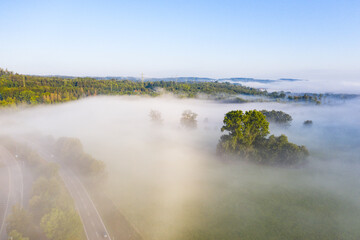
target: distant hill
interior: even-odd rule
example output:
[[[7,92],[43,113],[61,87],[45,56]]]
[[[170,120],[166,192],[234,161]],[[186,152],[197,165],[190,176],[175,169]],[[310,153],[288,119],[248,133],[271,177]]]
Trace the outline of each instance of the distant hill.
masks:
[[[269,79],[246,78],[237,77],[231,78],[217,78],[195,77],[166,77],[164,78],[144,78],[144,81],[153,82],[157,82],[161,81],[168,82],[221,82],[227,82],[237,84],[251,82],[263,83],[286,82],[290,82],[305,81],[307,80],[291,78]],[[85,77],[93,78],[99,80],[109,80],[113,79],[120,80],[141,81],[141,78],[136,77],[110,76],[102,77],[90,76]],[[66,79],[71,79],[78,78],[78,76],[53,75],[46,75],[42,77],[54,77]],[[37,76],[39,75],[34,75]]]
[[[264,83],[283,82],[287,82],[304,81],[306,80],[298,79],[287,78],[273,79],[267,79],[245,78],[236,77],[232,78],[216,78],[196,77],[167,77],[163,78],[144,78],[144,81],[156,82],[159,81],[164,81],[187,82],[225,82],[236,83],[253,82]],[[121,76],[114,76],[98,77],[86,76],[92,78],[99,80],[112,80],[110,79],[122,80],[141,81],[141,78],[128,76],[127,77]],[[76,76],[54,75],[47,75],[43,77],[54,77],[68,79],[73,79],[78,77]]]
[[[169,81],[190,82],[227,82],[236,83],[249,82],[270,83],[284,81],[294,82],[295,81],[305,81],[300,79],[283,78],[275,80],[267,79],[244,78],[218,78],[220,79],[212,78],[191,77],[179,77],[177,78],[146,78],[145,81]]]
[[[268,79],[243,78],[216,78],[194,77],[166,77],[164,78],[145,78],[144,81],[156,82],[159,81],[165,81],[186,82],[228,82],[235,83],[252,82],[265,83],[269,83],[285,81],[291,82],[298,81],[306,81],[301,79],[281,78],[276,80]],[[112,79],[121,80],[128,80],[141,81],[141,78],[131,77],[126,77],[111,76],[107,77],[93,77],[100,80],[108,80]]]

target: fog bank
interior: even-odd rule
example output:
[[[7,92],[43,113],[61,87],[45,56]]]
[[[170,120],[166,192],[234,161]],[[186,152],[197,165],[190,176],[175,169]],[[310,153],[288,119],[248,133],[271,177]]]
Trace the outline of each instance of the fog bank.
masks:
[[[350,101],[345,104],[316,106],[300,104],[267,103],[225,104],[208,101],[188,99],[178,99],[168,96],[159,98],[133,97],[95,97],[53,106],[42,106],[14,111],[1,111],[0,116],[1,134],[14,136],[33,133],[58,137],[77,137],[83,142],[86,152],[105,162],[109,173],[106,191],[118,208],[141,233],[145,239],[293,239],[360,239],[360,202],[359,181],[360,165],[360,145],[359,101]],[[253,109],[282,110],[293,116],[291,127],[283,128],[270,123],[270,131],[277,135],[285,133],[291,142],[307,146],[311,155],[307,165],[295,168],[285,168],[260,166],[239,161],[225,162],[218,159],[215,153],[225,112],[239,109],[243,111]],[[194,130],[184,129],[180,124],[180,118],[183,111],[188,109],[198,114],[198,127]],[[151,110],[159,111],[163,120],[162,126],[150,122],[149,114]],[[313,120],[313,126],[303,127],[304,120]]]

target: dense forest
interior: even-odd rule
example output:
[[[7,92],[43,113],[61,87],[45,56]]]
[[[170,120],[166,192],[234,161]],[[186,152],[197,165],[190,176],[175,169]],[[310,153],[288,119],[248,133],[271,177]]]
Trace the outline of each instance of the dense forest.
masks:
[[[166,82],[162,81],[158,82],[147,82],[124,80],[99,80],[92,78],[68,78],[32,76],[16,74],[5,70],[0,69],[0,105],[4,106],[9,105],[14,105],[22,103],[31,104],[40,104],[42,103],[49,104],[74,100],[89,96],[104,95],[144,95],[157,96],[161,94],[161,89],[174,94],[185,97],[195,97],[199,93],[211,95],[221,93],[231,95],[239,94],[252,95],[259,95],[266,96],[268,92],[263,92],[259,90],[242,86],[223,83],[207,83],[201,82],[195,83],[172,82],[174,81]]]
[[[228,83],[208,82],[187,82],[165,81],[151,81],[115,80],[98,79],[86,77],[84,78],[70,78],[42,76],[34,76],[17,74],[0,68],[0,106],[13,106],[21,104],[51,104],[70,101],[90,96],[103,95],[142,95],[157,96],[164,92],[168,92],[174,94],[179,97],[188,97],[193,98],[197,97],[201,94],[208,96],[212,99],[223,99],[227,96],[246,95],[265,97],[269,99],[276,100],[280,99],[288,101],[295,101],[300,100],[314,102],[320,99],[309,96],[306,97],[288,98],[284,92],[273,92],[271,93],[257,89]]]

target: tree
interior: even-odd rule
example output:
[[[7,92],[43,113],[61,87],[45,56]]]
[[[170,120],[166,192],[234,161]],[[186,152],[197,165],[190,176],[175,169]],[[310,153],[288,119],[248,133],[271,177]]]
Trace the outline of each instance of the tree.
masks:
[[[58,179],[54,177],[50,179],[45,178],[41,177],[36,180],[34,184],[33,183],[32,197],[29,202],[29,209],[32,213],[32,215],[36,223],[39,223],[41,219],[46,213],[50,212],[53,207],[65,203],[62,196],[62,187]]]
[[[160,125],[163,123],[163,118],[162,120],[161,112],[155,110],[151,110],[149,114],[151,122],[155,124]]]
[[[310,126],[314,123],[313,122],[312,120],[308,120],[304,121],[303,125],[306,126]]]
[[[231,111],[226,114],[223,123],[225,124],[221,129],[222,132],[226,131],[229,133],[221,136],[217,149],[219,154],[231,154],[239,156],[244,159],[267,164],[295,164],[305,159],[308,155],[307,149],[303,146],[298,146],[292,143],[290,143],[285,135],[278,137],[272,135],[268,138],[265,137],[269,134],[269,124],[264,115],[260,111],[254,110],[248,111],[244,113],[240,110],[236,111]]]
[[[59,158],[58,159],[62,161],[68,165],[68,166],[73,168],[85,175],[90,175],[95,176],[102,177],[106,176],[105,168],[105,164],[101,161],[94,158],[88,154],[84,152],[82,144],[80,140],[76,138],[71,138],[63,137],[59,138],[55,144],[56,154]]]
[[[269,124],[266,120],[264,115],[261,112],[254,110],[243,113],[240,109],[236,111],[231,111],[226,114],[223,121],[224,125],[221,129],[222,132],[227,131],[229,132],[229,134],[221,136],[221,139],[218,145],[218,151],[221,153],[231,153],[240,155],[244,157],[248,157],[254,150],[252,146],[257,139],[265,137],[269,132]]]
[[[24,236],[16,230],[12,230],[8,235],[8,238],[12,240],[28,240],[30,239],[26,237],[22,237]]]
[[[266,161],[267,165],[268,164],[293,165],[302,162],[309,154],[309,153],[305,146],[299,146],[295,144],[289,142],[287,136],[282,134],[278,138],[272,135],[267,139],[265,139],[257,146],[259,150],[258,152],[259,156],[257,159],[260,163]]]
[[[7,221],[6,229],[8,233],[10,233],[14,230],[15,230],[23,234],[28,234],[30,229],[31,229],[32,224],[31,219],[28,213],[22,208],[18,206],[13,206],[11,215],[8,216]]]
[[[41,220],[40,225],[44,232],[47,238],[51,240],[80,240],[81,238],[82,224],[79,217],[73,209],[62,210],[58,208],[53,208],[50,213],[46,214]]]
[[[282,111],[278,111],[272,110],[273,111],[262,110],[261,113],[263,113],[266,117],[266,119],[267,121],[279,124],[290,124],[290,123],[292,120],[292,116]]]
[[[196,117],[197,119],[197,114],[193,112],[190,110],[185,110],[182,114],[182,116],[180,120],[181,125],[185,127],[186,128],[191,129],[195,129],[197,126],[197,122]]]

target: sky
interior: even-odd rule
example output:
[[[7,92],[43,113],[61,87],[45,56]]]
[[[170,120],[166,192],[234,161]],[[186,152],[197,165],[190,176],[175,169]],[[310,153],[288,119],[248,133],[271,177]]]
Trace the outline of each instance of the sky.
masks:
[[[24,74],[95,76],[131,76],[140,77],[142,73],[147,77],[172,77],[189,76],[221,78],[226,77],[248,77],[272,79],[283,78],[299,78],[314,81],[348,82],[360,88],[360,1],[356,0],[335,1],[331,0],[247,0],[199,1],[195,0],[163,1],[141,1],[81,0],[43,1],[0,0],[0,67]]]

